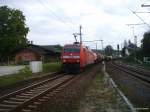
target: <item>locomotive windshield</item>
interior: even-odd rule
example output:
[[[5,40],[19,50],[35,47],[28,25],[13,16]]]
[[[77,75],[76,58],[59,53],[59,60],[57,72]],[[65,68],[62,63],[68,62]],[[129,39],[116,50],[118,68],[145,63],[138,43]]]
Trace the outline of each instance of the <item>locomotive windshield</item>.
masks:
[[[64,48],[64,52],[66,53],[73,52],[77,53],[81,51],[80,50],[79,48],[70,47],[66,47],[68,48]]]

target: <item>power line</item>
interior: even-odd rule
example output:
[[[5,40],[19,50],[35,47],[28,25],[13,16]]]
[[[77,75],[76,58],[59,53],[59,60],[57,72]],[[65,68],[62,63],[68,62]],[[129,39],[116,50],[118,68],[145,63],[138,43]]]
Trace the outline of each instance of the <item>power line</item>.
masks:
[[[145,19],[143,19],[139,16],[136,14],[137,13],[128,8],[132,13],[136,16],[145,24],[149,27],[150,27],[150,25],[143,20]]]
[[[74,25],[74,23],[70,17],[66,17],[70,19],[69,20],[70,25]],[[56,8],[61,10],[61,8],[56,5],[55,6]],[[49,3],[48,0],[44,0],[48,3]],[[51,8],[51,10],[52,10],[52,9]],[[53,12],[54,12],[54,11],[53,10]],[[65,19],[65,18],[64,17],[64,19]]]
[[[138,13],[150,13],[150,12],[135,12]]]
[[[40,4],[45,8],[47,9],[50,10],[48,11],[50,15],[53,15],[55,18],[57,18],[58,21],[62,22],[64,24],[71,28],[72,30],[75,30],[72,28],[72,26],[69,25],[60,17],[55,14],[55,12],[53,10],[46,6],[41,0],[38,0]],[[50,11],[50,12],[49,11]]]

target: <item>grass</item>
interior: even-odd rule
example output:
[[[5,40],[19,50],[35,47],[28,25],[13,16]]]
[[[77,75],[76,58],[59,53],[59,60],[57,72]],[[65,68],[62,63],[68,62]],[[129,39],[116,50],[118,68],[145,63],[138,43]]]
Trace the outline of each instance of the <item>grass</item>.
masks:
[[[150,63],[144,63],[140,64],[137,62],[133,60],[135,59],[126,58],[121,60],[123,61],[122,62],[132,65],[137,65],[145,68],[146,69],[150,70]]]
[[[12,84],[17,82],[28,78],[32,76],[32,73],[29,69],[29,67],[26,67],[19,72],[20,73],[8,75],[2,76],[0,76],[0,87]]]
[[[26,67],[19,72],[20,73],[8,75],[2,76],[0,76],[0,87],[1,87],[13,84],[17,82],[22,81],[26,79],[32,78],[34,76],[35,77],[34,73],[33,75],[32,73],[29,68],[29,67],[26,66]],[[58,62],[54,62],[52,63],[47,63],[43,64],[43,72],[40,74],[51,72],[55,72],[60,70],[61,66],[62,65]],[[39,76],[38,74],[37,76]]]
[[[45,73],[49,72],[53,72],[60,71],[61,67],[61,66],[60,62],[53,62],[51,63],[47,63],[43,64],[43,72]]]
[[[98,74],[97,75],[93,81],[92,85],[91,85],[86,93],[84,98],[81,101],[80,105],[79,110],[78,112],[101,112],[99,111],[104,112],[127,112],[129,111],[128,108],[124,103],[120,97],[116,94],[114,90],[113,91],[109,84],[104,81],[104,74],[100,73]]]

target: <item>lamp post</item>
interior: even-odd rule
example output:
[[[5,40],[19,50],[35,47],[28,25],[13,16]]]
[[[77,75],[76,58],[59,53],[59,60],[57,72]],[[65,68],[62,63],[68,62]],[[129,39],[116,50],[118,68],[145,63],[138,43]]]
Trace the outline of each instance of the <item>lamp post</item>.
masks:
[[[136,61],[136,53],[137,41],[137,37],[134,33],[135,33],[134,30],[134,26],[137,25],[141,25],[146,23],[140,23],[138,24],[127,24],[125,25],[132,26],[133,30],[133,35],[134,41],[135,46],[136,46],[134,50],[134,57]]]
[[[135,29],[134,29],[136,25],[142,25],[146,23],[138,23],[136,24],[125,24],[128,26],[132,26],[133,37],[134,39],[134,43],[137,47],[137,36],[135,34]]]

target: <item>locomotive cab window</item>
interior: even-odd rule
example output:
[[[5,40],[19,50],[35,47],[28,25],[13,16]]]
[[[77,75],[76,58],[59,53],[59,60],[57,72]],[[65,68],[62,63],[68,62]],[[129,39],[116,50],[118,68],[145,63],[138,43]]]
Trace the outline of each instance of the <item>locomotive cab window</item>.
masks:
[[[64,52],[66,53],[73,52],[80,52],[80,49],[78,48],[73,48],[69,47],[71,48],[64,48]]]

